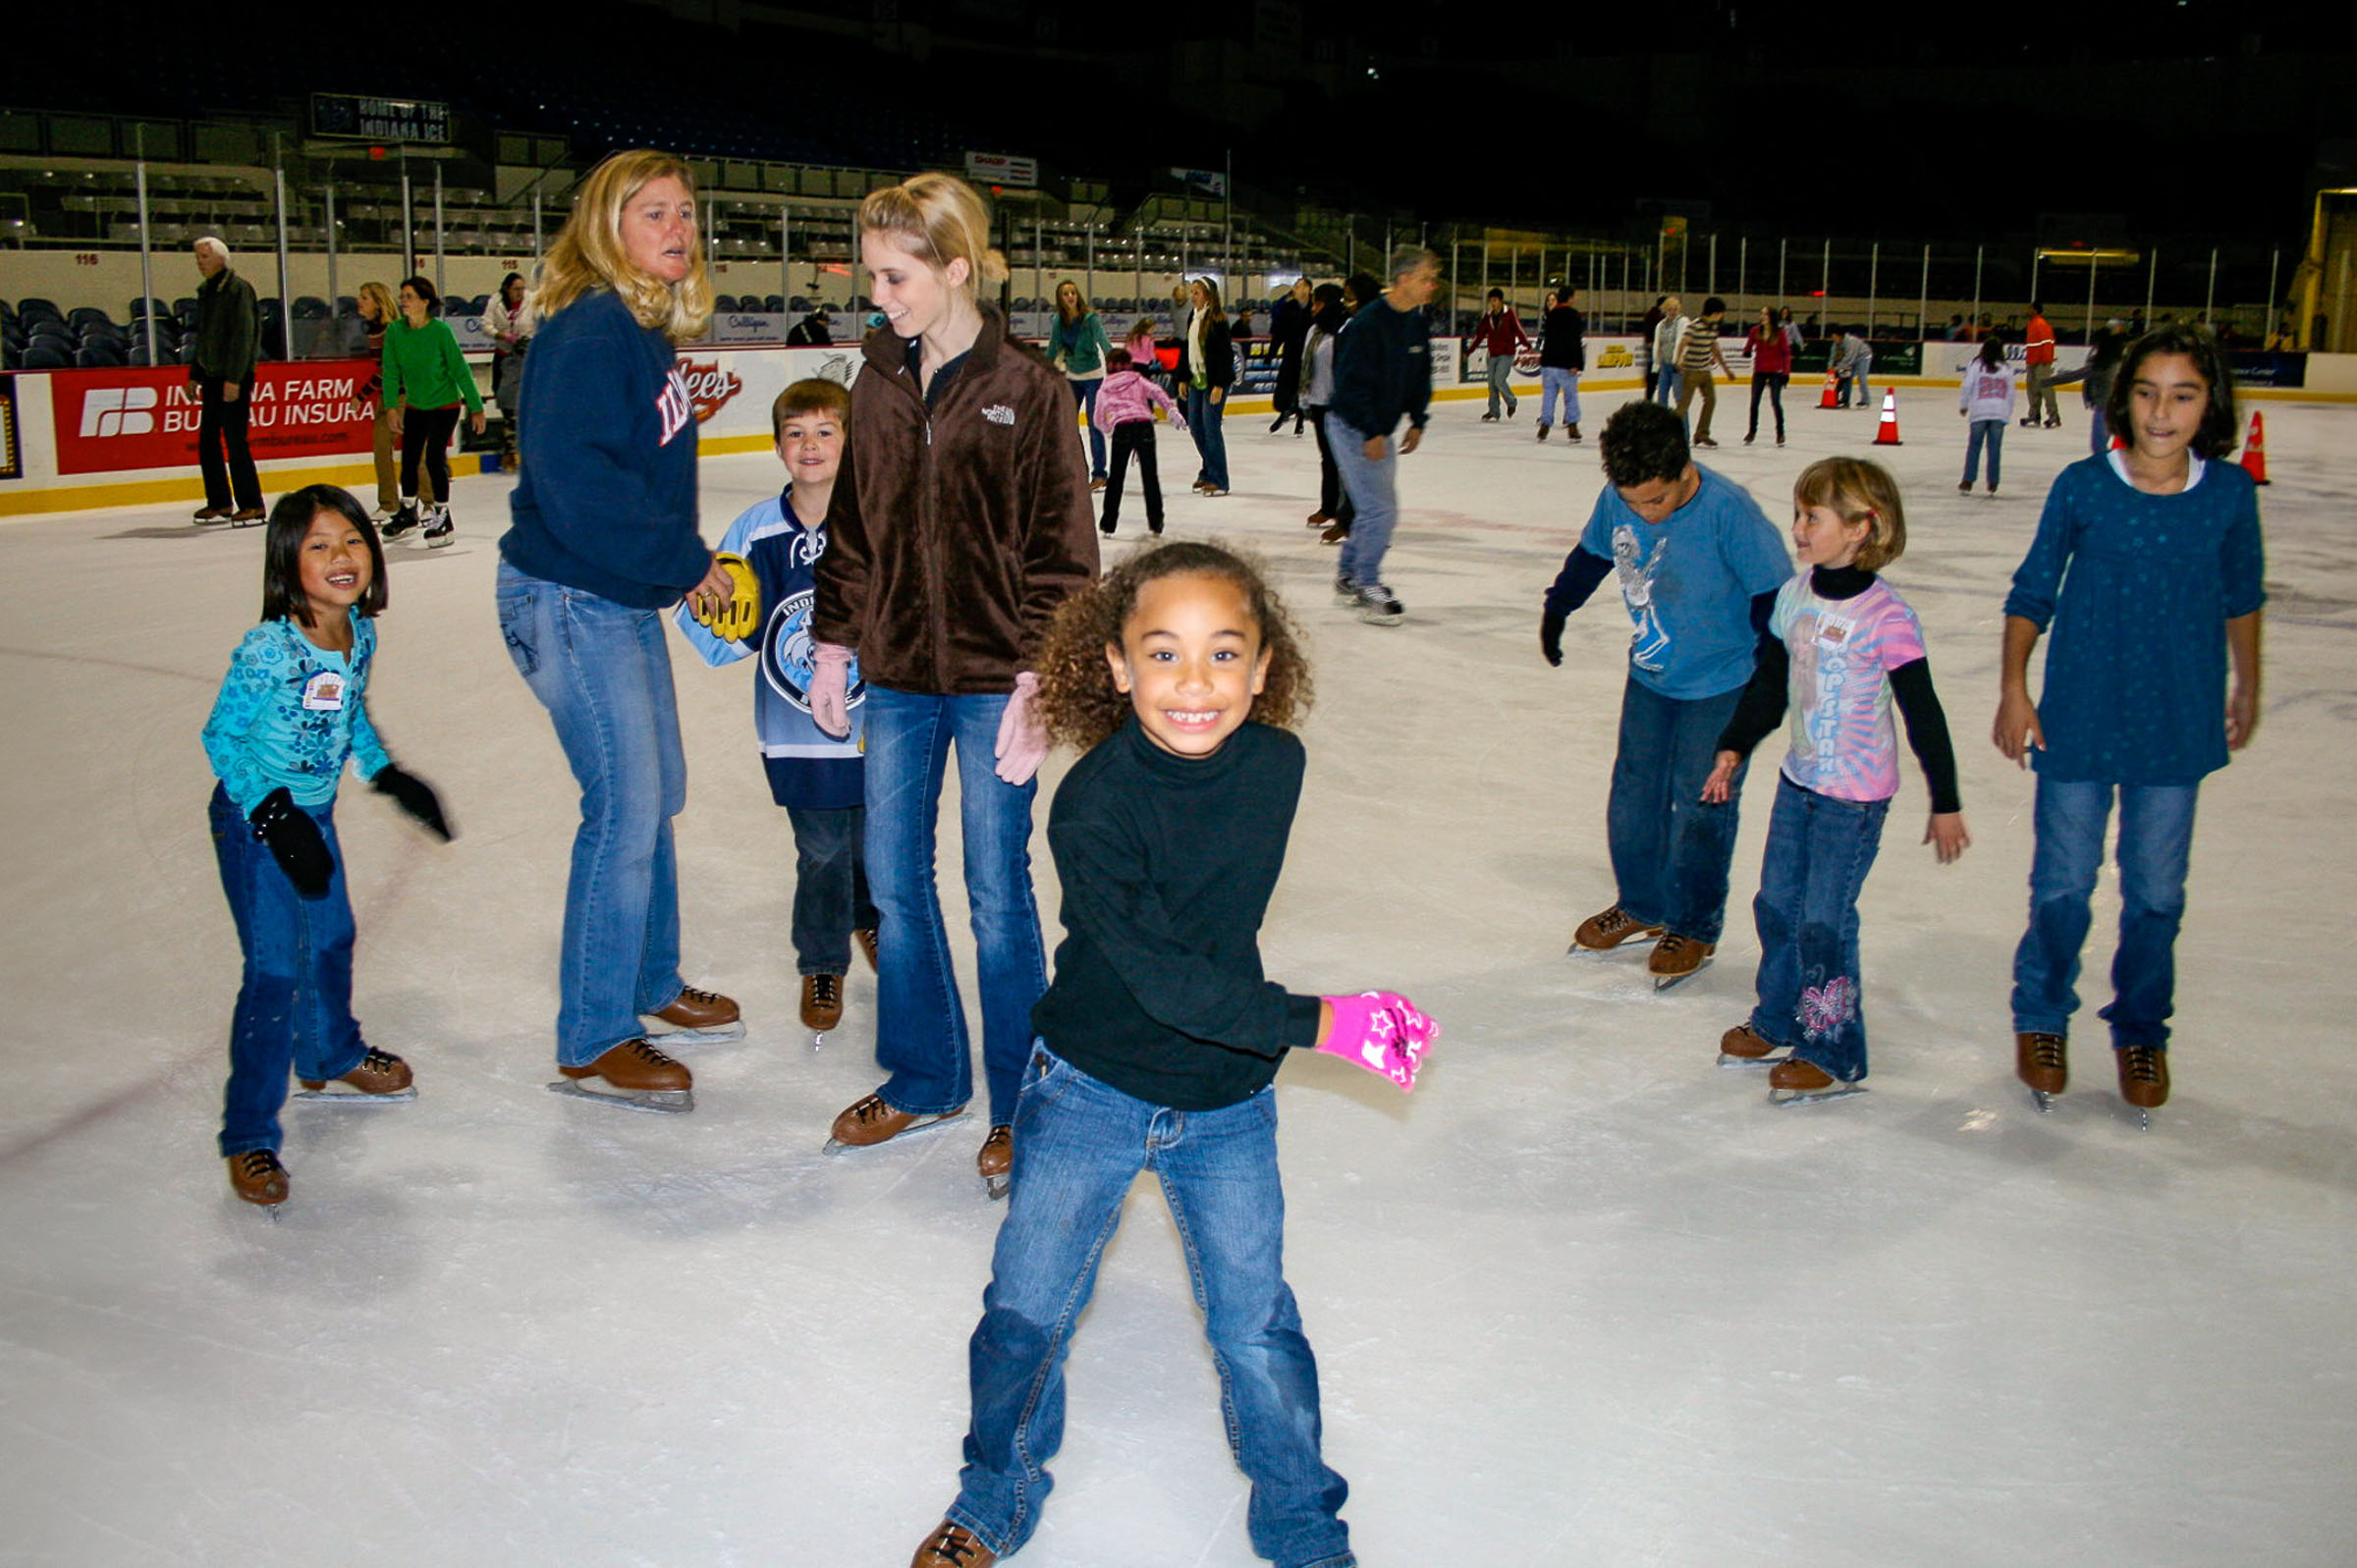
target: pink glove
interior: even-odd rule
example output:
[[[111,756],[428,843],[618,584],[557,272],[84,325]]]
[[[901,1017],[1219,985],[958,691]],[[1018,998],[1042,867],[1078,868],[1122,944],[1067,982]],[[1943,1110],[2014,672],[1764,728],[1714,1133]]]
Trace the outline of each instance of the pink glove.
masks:
[[[1424,1054],[1440,1034],[1439,1024],[1416,1009],[1404,997],[1389,992],[1369,992],[1353,996],[1331,996],[1320,999],[1332,1009],[1332,1027],[1315,1050],[1336,1055],[1390,1079],[1404,1091],[1411,1091]]]
[[[840,739],[847,738],[851,730],[848,707],[848,672],[854,653],[847,647],[819,641],[813,645],[814,672],[807,694],[813,720],[823,731]]]
[[[1038,679],[1036,674],[1028,671],[1017,674],[1014,690],[1003,713],[994,749],[997,776],[1009,784],[1019,786],[1030,781],[1045,758],[1050,745],[1046,729],[1036,710]]]

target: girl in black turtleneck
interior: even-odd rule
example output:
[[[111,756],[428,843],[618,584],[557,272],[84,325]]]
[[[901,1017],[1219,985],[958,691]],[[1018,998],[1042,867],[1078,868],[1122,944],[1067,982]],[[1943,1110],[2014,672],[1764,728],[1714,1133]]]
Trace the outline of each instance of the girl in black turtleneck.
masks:
[[[1747,687],[1722,737],[1703,800],[1726,800],[1740,761],[1784,718],[1789,692],[1791,749],[1781,767],[1755,912],[1762,950],[1753,1015],[1722,1038],[1723,1065],[1771,1065],[1771,1098],[1782,1104],[1849,1095],[1868,1070],[1862,1016],[1856,904],[1899,781],[1891,707],[1894,700],[1930,786],[1931,814],[1925,837],[1945,865],[1970,844],[1958,798],[1952,747],[1931,676],[1917,617],[1877,572],[1905,549],[1903,514],[1895,479],[1875,462],[1832,458],[1810,465],[1795,485],[1792,535],[1802,569],[1780,592]]]

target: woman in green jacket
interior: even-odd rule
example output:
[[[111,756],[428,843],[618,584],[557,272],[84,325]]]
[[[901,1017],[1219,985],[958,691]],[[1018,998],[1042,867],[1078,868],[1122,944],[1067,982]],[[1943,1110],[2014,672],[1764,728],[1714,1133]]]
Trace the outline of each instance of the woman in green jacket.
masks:
[[[449,325],[438,318],[439,297],[431,283],[420,276],[407,279],[398,291],[402,316],[385,330],[382,366],[383,402],[392,411],[392,433],[402,446],[402,508],[382,531],[389,540],[423,524],[423,539],[430,548],[450,544],[455,530],[448,505],[450,492],[447,449],[463,400],[473,432],[480,435],[486,426],[483,401]],[[419,458],[424,458],[433,497],[421,515],[417,502]]]
[[[1052,363],[1064,373],[1073,393],[1081,421],[1087,425],[1091,446],[1091,490],[1103,490],[1107,481],[1107,449],[1105,435],[1094,426],[1093,415],[1097,395],[1105,377],[1104,354],[1112,348],[1098,314],[1091,309],[1075,282],[1067,278],[1059,286],[1056,296],[1056,320],[1047,350]]]

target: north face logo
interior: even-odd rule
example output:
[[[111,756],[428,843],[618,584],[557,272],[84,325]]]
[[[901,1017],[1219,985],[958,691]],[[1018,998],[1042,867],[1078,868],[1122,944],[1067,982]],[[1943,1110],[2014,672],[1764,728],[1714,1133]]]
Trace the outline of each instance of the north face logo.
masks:
[[[159,400],[158,390],[151,387],[130,387],[126,388],[93,390],[85,394],[80,434],[84,438],[150,434],[155,428],[155,416],[143,410],[153,409]]]
[[[997,424],[1012,426],[1015,423],[1015,413],[1010,406],[994,404],[983,407],[981,411],[984,419]]]

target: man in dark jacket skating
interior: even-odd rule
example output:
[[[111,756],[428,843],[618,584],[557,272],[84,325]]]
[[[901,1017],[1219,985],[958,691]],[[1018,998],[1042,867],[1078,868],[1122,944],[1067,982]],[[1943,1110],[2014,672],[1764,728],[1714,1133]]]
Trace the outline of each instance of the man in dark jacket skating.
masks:
[[[1327,414],[1329,444],[1355,514],[1351,534],[1343,540],[1336,587],[1338,602],[1356,609],[1363,621],[1380,625],[1398,624],[1405,611],[1379,575],[1397,519],[1397,457],[1415,451],[1426,422],[1430,389],[1430,350],[1422,311],[1433,296],[1441,273],[1438,255],[1420,245],[1404,245],[1392,253],[1392,282],[1378,302],[1362,307],[1338,337],[1335,393]],[[1391,437],[1403,415],[1410,426],[1394,453]]]

